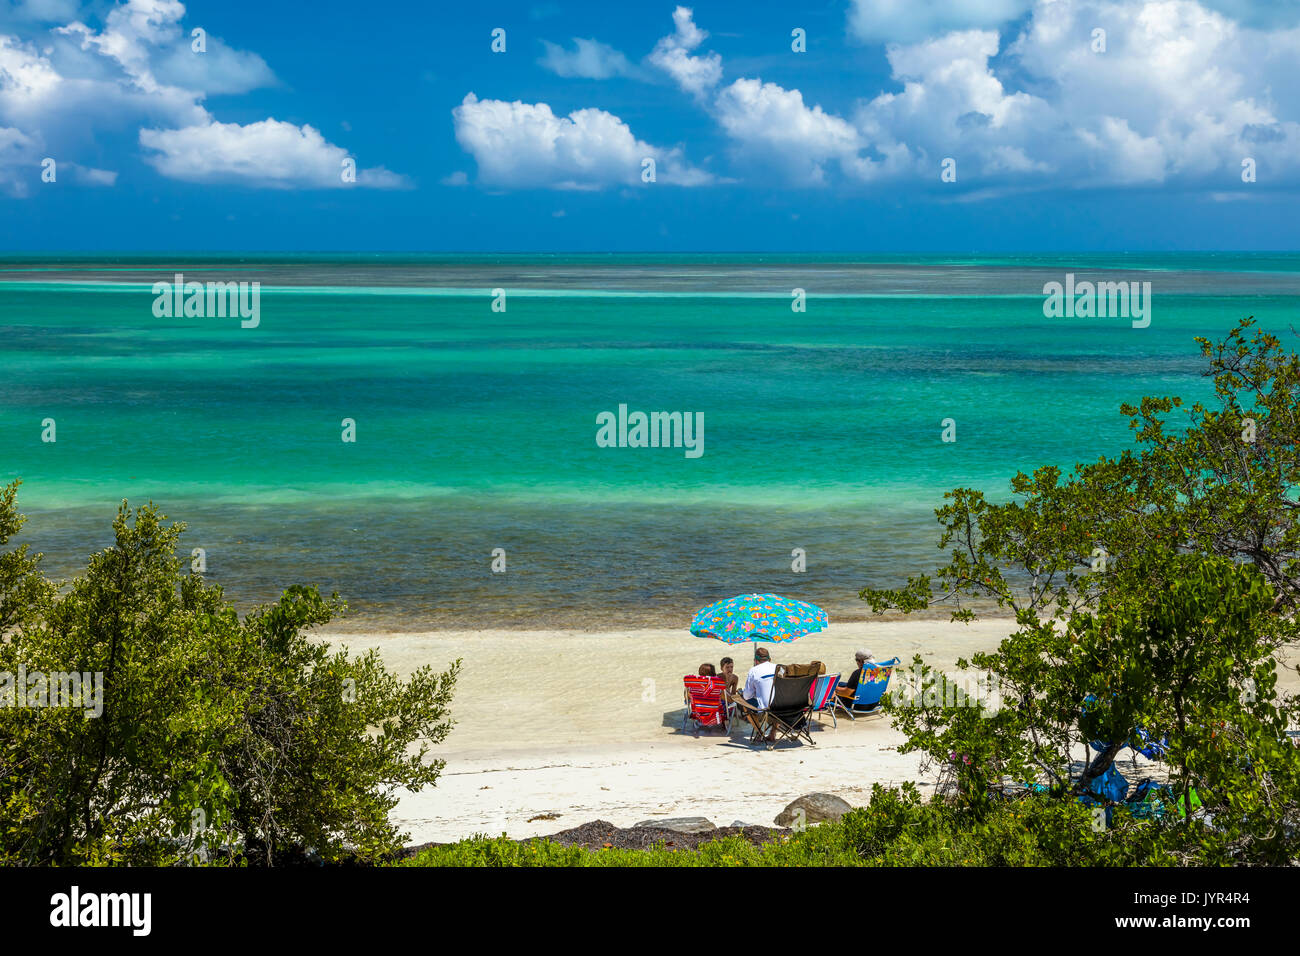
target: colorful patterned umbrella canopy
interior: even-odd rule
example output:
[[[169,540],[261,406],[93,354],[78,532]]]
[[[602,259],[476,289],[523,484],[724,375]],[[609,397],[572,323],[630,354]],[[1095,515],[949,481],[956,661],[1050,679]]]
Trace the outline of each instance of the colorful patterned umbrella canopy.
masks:
[[[792,641],[807,634],[822,630],[829,625],[826,611],[814,605],[768,593],[742,595],[708,606],[697,613],[690,627],[691,633],[700,637],[714,638],[728,643],[761,642],[779,643]]]

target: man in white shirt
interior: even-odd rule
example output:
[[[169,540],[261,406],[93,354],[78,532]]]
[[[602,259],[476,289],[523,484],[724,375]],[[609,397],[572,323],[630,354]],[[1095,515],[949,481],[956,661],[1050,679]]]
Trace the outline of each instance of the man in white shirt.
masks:
[[[773,690],[773,679],[776,666],[770,659],[769,651],[761,645],[756,647],[754,654],[754,665],[749,671],[741,694],[752,706],[761,711],[769,708]]]

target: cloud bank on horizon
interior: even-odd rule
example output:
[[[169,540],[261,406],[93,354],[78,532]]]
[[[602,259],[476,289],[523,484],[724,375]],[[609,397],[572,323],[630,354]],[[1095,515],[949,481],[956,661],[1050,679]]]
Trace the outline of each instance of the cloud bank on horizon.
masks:
[[[631,166],[648,156],[668,165],[656,181],[688,187],[756,177],[794,187],[887,185],[933,190],[947,161],[969,198],[1035,188],[1162,186],[1215,191],[1239,183],[1246,161],[1275,185],[1296,186],[1300,180],[1300,27],[1295,7],[1223,0],[992,0],[975,6],[928,0],[851,0],[846,15],[846,37],[857,44],[882,44],[895,89],[863,94],[844,116],[807,101],[801,90],[752,75],[727,79],[723,57],[705,46],[710,34],[687,6],[672,11],[673,32],[658,38],[640,64],[597,38],[578,40],[572,54],[553,44],[539,64],[561,76],[601,80],[616,75],[673,83],[684,94],[683,108],[702,110],[726,139],[729,167],[724,173],[693,158],[689,143],[660,148],[642,143],[621,118],[594,105],[557,120],[547,103],[480,99],[471,90],[452,112],[457,140],[478,164],[478,183],[491,188],[595,189],[637,181]],[[606,134],[616,129],[618,149]],[[556,121],[539,125],[538,114]]]
[[[835,43],[880,57],[888,84],[847,73],[836,76],[852,103],[828,108],[781,73],[781,56],[756,60],[721,52],[746,25],[740,13],[711,12],[707,23],[691,7],[664,5],[663,30],[629,51],[594,35],[538,39],[528,62],[536,77],[563,80],[579,108],[560,108],[530,92],[526,74],[513,74],[508,98],[460,85],[448,77],[421,122],[449,122],[449,143],[473,164],[473,171],[426,166],[399,173],[380,165],[358,169],[350,150],[324,136],[339,118],[323,115],[311,123],[227,115],[208,105],[211,97],[240,98],[281,85],[264,57],[194,29],[180,0],[120,0],[110,6],[67,0],[10,0],[0,7],[0,192],[26,195],[32,169],[54,154],[73,184],[111,189],[128,163],[173,182],[266,189],[412,188],[418,182],[501,192],[524,190],[602,191],[644,188],[648,182],[696,190],[748,184],[771,188],[938,193],[972,200],[1025,190],[1148,187],[1232,196],[1246,162],[1271,189],[1300,187],[1300,12],[1294,3],[1238,0],[992,0],[974,5],[931,0],[847,0],[838,35],[788,39],[778,53],[798,58],[797,46]],[[653,86],[679,97],[678,110],[697,119],[692,141],[662,142],[627,113],[628,91]],[[98,134],[132,130],[134,152],[95,161]],[[623,84],[611,104],[608,84]]]

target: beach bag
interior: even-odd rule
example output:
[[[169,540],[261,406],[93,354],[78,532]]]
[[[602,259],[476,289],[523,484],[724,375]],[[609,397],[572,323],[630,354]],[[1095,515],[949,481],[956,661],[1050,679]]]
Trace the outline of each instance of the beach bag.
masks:
[[[1124,802],[1130,784],[1113,763],[1105,773],[1091,782],[1089,786],[1090,792],[1104,799],[1117,803]]]
[[[819,676],[825,673],[825,665],[818,661],[814,661],[809,664],[800,664],[778,665],[776,672],[778,676],[789,677]]]

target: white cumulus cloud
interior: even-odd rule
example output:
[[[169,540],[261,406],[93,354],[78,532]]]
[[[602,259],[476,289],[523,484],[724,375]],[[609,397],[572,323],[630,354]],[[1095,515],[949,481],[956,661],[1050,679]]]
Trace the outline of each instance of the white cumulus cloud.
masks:
[[[1300,27],[1251,28],[1214,9],[1234,7],[1232,0],[997,0],[984,4],[856,0],[849,15],[852,31],[861,39],[890,39],[885,51],[895,88],[864,99],[845,117],[807,102],[801,90],[746,77],[718,89],[722,60],[689,56],[708,37],[685,7],[675,9],[675,34],[661,40],[651,60],[697,97],[732,143],[737,164],[770,168],[797,185],[825,185],[838,173],[851,180],[909,182],[923,188],[936,188],[943,160],[956,159],[959,188],[993,196],[1010,189],[1176,185],[1221,190],[1238,183],[1243,158],[1255,158],[1264,178],[1282,186],[1300,181]],[[1093,30],[1106,30],[1105,52],[1094,50]]]
[[[844,171],[857,178],[869,176],[870,162],[859,155],[864,142],[859,132],[847,121],[824,111],[820,106],[807,107],[799,90],[790,90],[756,79],[739,79],[721,91],[713,106],[720,125],[730,138],[743,148],[741,152],[746,159],[767,162],[782,168],[790,179],[803,185],[823,185],[826,181],[826,166],[829,161],[836,161]]]
[[[695,25],[693,18],[693,10],[678,5],[672,15],[675,27],[674,33],[660,39],[648,58],[648,62],[666,73],[685,91],[697,96],[702,96],[718,85],[722,76],[722,62],[719,54],[713,52],[703,56],[692,56],[691,52],[699,47],[709,34]]]
[[[1122,2],[1115,0],[1063,0],[1039,3],[1032,20],[1007,52],[1046,92],[1058,133],[1059,166],[1073,177],[1098,182],[1177,182],[1188,185],[1238,183],[1242,158],[1259,157],[1271,175],[1295,178],[1300,169],[1300,88],[1294,65],[1300,61],[1300,29],[1263,31],[1247,28],[1193,0],[1154,0]],[[1096,54],[1084,40],[1101,23],[1106,31],[1106,52]],[[1040,121],[1038,131],[1045,136],[1051,130]]]
[[[10,118],[14,114],[53,106],[64,80],[48,60],[15,36],[0,35],[0,114]]]
[[[1008,91],[989,66],[989,59],[997,53],[999,44],[997,32],[973,30],[953,33],[912,45],[890,47],[887,54],[893,78],[901,84],[902,92],[882,94],[861,106],[854,117],[856,125],[881,159],[876,173],[938,181],[941,161],[950,158],[957,161],[958,183],[974,179],[1021,178],[1028,174],[1051,172],[1051,166],[1034,157],[1045,146],[1054,150],[1059,130],[1044,145],[1042,136],[1060,124],[1048,102],[1025,92]]]
[[[319,131],[309,125],[299,126],[271,118],[245,125],[215,122],[178,129],[141,129],[140,144],[150,152],[145,159],[163,175],[179,180],[202,183],[231,183],[270,188],[342,188],[353,186],[380,188],[403,188],[408,185],[404,178],[381,167],[357,169],[355,183],[344,182],[343,174],[348,152],[326,141]]]
[[[219,123],[203,105],[208,95],[240,94],[276,83],[274,75],[260,55],[232,48],[215,35],[204,34],[204,52],[194,51],[191,29],[183,24],[187,8],[178,0],[131,0],[85,7],[59,0],[29,0],[7,6],[0,31],[0,128],[18,131],[55,159],[86,154],[102,132],[138,131],[149,161],[161,174],[190,181],[229,182],[280,188],[340,186],[339,165],[347,152],[329,143],[312,126],[295,126],[270,119],[245,125]],[[377,167],[358,171],[357,185],[385,188],[406,185],[402,177]],[[118,173],[72,164],[70,182],[89,185],[112,185]],[[2,167],[13,161],[11,151],[0,150],[0,185],[13,191],[27,173],[21,169],[11,175]]]
[[[626,123],[615,115],[596,108],[578,109],[565,116],[556,116],[548,104],[487,99],[479,100],[471,91],[452,112],[456,139],[477,161],[479,182],[486,186],[516,188],[598,189],[618,185],[641,185],[644,159],[655,159],[657,183],[691,186],[712,182],[713,176],[686,163],[680,148],[655,147],[636,138]]]

